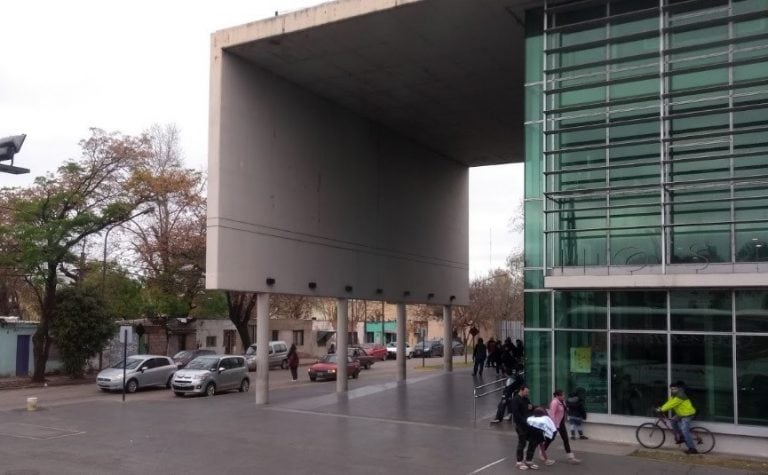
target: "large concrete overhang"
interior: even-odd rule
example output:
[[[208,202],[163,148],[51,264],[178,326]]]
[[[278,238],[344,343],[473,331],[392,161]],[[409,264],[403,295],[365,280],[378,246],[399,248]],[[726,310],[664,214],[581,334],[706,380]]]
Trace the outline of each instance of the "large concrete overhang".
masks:
[[[207,277],[208,288],[399,301],[409,303],[468,304],[468,167],[523,161],[523,133],[524,9],[536,2],[487,0],[343,0],[214,33],[212,40]]]
[[[524,10],[537,2],[513,0],[342,0],[217,32],[213,36],[214,45],[318,95],[385,126],[469,167],[523,161]]]

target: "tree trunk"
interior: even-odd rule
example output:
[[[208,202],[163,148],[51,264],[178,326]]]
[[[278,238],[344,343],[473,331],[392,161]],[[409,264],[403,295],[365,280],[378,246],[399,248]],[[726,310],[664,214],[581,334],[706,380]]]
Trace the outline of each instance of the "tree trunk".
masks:
[[[244,351],[248,349],[251,344],[250,335],[248,331],[248,321],[243,322],[242,320],[237,322],[233,322],[235,325],[243,346]]]
[[[33,337],[34,372],[32,382],[44,382],[51,341],[49,333],[50,326],[54,317],[57,280],[56,267],[56,263],[48,263],[48,273],[47,273],[39,323],[38,328]]]

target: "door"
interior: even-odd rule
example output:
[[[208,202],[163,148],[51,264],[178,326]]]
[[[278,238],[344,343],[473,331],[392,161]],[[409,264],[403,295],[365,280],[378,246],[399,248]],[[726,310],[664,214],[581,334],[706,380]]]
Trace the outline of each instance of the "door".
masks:
[[[30,340],[30,335],[18,335],[17,338],[16,361],[16,376],[27,376],[29,373],[29,362]]]
[[[224,330],[224,346],[225,354],[233,354],[236,343],[236,330]]]

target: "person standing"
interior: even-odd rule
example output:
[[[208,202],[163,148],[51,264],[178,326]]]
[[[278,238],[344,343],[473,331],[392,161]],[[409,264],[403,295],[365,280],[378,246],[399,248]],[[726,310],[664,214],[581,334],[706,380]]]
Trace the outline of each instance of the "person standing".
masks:
[[[513,398],[510,404],[513,419],[518,437],[518,442],[516,450],[516,457],[517,461],[516,466],[519,470],[536,469],[540,468],[533,461],[533,455],[537,446],[541,443],[536,432],[529,430],[528,419],[530,416],[533,408],[529,399],[529,388],[523,383]],[[530,435],[533,435],[534,440],[530,440]],[[522,458],[525,452],[525,460]]]
[[[482,377],[485,359],[486,357],[486,347],[484,343],[482,338],[479,338],[477,343],[474,348],[473,355],[474,363],[473,376],[477,376],[479,370],[479,375]]]
[[[496,342],[492,336],[488,341],[486,346],[487,350],[486,367],[495,367],[495,360],[494,362],[496,347]]]
[[[295,344],[292,344],[287,355],[288,366],[291,372],[292,381],[295,382],[298,380],[297,371],[299,363],[299,359],[297,351]]]
[[[584,389],[580,387],[573,391],[566,400],[567,415],[571,428],[571,439],[575,441],[577,431],[580,439],[588,439],[588,437],[583,434],[582,425],[583,421],[587,419],[587,414],[583,395]]]
[[[670,396],[666,403],[656,410],[663,413],[672,409],[675,415],[671,420],[672,426],[678,441],[682,438],[687,447],[686,453],[691,454],[697,454],[698,452],[693,442],[690,430],[690,424],[691,420],[695,414],[696,410],[685,392],[685,385],[683,381],[670,384]]]
[[[565,423],[567,412],[564,400],[564,391],[558,388],[553,394],[553,398],[550,403],[548,413],[563,441],[568,460],[572,464],[579,464],[581,459],[577,459],[571,450]],[[551,465],[555,463],[554,459],[549,459],[546,452],[555,437],[545,440],[541,447],[540,454],[542,461],[547,465]]]

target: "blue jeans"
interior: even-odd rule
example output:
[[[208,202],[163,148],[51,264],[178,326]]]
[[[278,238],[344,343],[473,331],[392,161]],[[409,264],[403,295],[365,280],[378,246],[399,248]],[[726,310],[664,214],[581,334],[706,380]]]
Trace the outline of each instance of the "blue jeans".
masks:
[[[689,449],[695,449],[696,447],[691,436],[690,425],[692,417],[693,416],[681,417],[676,416],[671,419],[671,424],[674,431],[677,436],[681,434],[684,440],[686,445]]]

